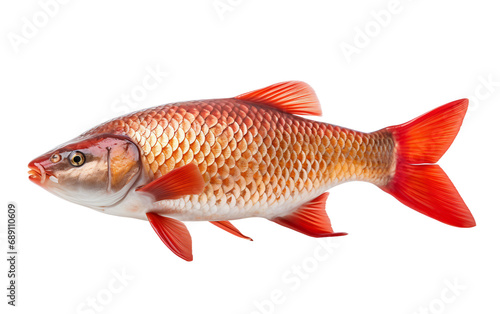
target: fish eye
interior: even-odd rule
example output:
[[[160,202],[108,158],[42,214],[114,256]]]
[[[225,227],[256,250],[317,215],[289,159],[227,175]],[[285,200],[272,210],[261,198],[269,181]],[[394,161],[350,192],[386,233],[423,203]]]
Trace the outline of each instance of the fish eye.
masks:
[[[69,159],[70,164],[75,167],[79,167],[85,163],[85,155],[82,153],[78,151],[75,151],[70,154]]]
[[[61,156],[57,153],[53,154],[50,158],[50,160],[52,163],[56,163],[60,161],[61,160]]]

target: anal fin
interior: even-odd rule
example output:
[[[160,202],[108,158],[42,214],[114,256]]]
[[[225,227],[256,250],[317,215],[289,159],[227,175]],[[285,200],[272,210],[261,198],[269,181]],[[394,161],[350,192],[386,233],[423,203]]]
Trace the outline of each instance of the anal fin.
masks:
[[[325,210],[326,199],[328,198],[329,193],[323,193],[323,194],[303,205],[293,212],[285,216],[277,217],[270,220],[283,226],[312,237],[327,237],[348,235],[345,233],[334,233],[331,226],[330,220]]]
[[[220,228],[238,237],[252,241],[253,241],[253,239],[249,237],[244,235],[233,225],[228,221],[211,221],[209,222]]]

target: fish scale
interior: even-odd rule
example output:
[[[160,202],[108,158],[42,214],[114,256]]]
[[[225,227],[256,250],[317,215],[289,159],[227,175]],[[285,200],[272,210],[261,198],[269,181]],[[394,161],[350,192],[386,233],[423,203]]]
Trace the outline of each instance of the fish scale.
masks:
[[[162,201],[161,207],[165,207],[165,213],[188,220],[217,219],[234,219],[255,216],[272,217],[292,209],[337,184],[353,180],[361,180],[383,185],[390,177],[394,169],[394,141],[388,132],[363,133],[325,123],[309,120],[258,104],[232,98],[228,99],[193,101],[165,105],[138,112],[112,120],[91,130],[84,135],[111,133],[128,135],[141,149],[143,167],[153,179],[192,162],[196,163],[206,183],[202,195],[189,195],[180,199]]]

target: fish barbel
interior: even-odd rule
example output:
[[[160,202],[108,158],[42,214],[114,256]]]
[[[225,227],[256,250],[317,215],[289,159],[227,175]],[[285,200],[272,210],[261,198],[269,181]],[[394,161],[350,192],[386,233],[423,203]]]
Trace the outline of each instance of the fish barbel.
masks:
[[[320,237],[346,235],[334,232],[324,208],[329,188],[348,181],[364,181],[373,183],[409,207],[447,224],[460,227],[473,227],[475,220],[452,183],[436,163],[452,143],[460,127],[468,105],[467,99],[454,101],[406,123],[369,133],[364,133],[304,118],[297,115],[321,115],[321,108],[313,90],[306,83],[293,81],[277,84],[232,98],[178,102],[136,112],[105,122],[29,163],[31,180],[51,192],[70,201],[110,214],[148,220],[163,242],[177,255],[186,260],[192,260],[191,238],[183,221],[207,221],[239,237],[250,239],[233,226],[228,220],[252,217],[263,217],[309,236]]]

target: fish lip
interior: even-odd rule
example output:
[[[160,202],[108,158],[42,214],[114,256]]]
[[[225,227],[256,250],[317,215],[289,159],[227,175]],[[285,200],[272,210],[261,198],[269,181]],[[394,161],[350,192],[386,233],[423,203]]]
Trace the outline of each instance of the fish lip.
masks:
[[[31,162],[30,162],[28,166],[30,169],[28,172],[30,181],[31,181],[39,185],[41,185],[46,181],[47,177],[53,176],[52,175],[52,174],[45,170],[45,168],[39,163],[33,161]]]

